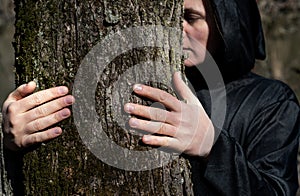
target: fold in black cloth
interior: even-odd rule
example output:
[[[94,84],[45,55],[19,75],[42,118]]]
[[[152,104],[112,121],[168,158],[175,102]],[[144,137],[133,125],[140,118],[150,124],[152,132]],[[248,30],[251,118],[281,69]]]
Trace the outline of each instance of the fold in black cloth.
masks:
[[[249,72],[253,67],[256,59],[264,60],[266,56],[265,51],[265,43],[259,11],[255,0],[210,0],[210,2],[218,28],[220,31],[224,47],[222,47],[221,56],[215,59],[217,62],[225,80],[235,79]]]
[[[226,85],[227,95],[227,112],[224,125],[220,135],[212,149],[211,153],[206,161],[199,159],[191,158],[192,173],[195,195],[290,195],[295,195],[298,187],[297,168],[297,162],[298,142],[300,126],[300,110],[296,97],[289,87],[281,82],[263,78],[263,77],[250,73],[237,80],[231,82]],[[197,92],[197,96],[209,115],[211,107],[209,92],[206,88]]]

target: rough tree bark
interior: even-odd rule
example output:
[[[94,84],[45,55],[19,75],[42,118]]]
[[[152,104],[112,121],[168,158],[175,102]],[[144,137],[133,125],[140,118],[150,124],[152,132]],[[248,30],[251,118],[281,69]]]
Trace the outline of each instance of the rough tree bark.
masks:
[[[16,2],[16,32],[15,39],[16,61],[16,81],[17,85],[33,80],[37,82],[39,90],[59,85],[66,85],[72,88],[77,70],[85,55],[100,41],[111,32],[133,26],[156,25],[162,25],[181,29],[182,1],[172,0],[153,1],[143,0],[122,0],[118,1],[98,0],[86,0],[82,1],[72,0],[21,0]],[[63,135],[58,139],[31,149],[27,150],[22,160],[23,153],[12,155],[7,152],[6,165],[9,175],[9,179],[16,194],[35,195],[111,195],[115,194],[142,195],[193,195],[188,161],[181,157],[160,168],[144,171],[127,171],[110,166],[102,162],[89,151],[82,142],[72,118],[61,124],[64,131]],[[121,129],[112,117],[113,109],[111,101],[112,95],[112,85],[130,66],[147,61],[160,61],[167,66],[164,70],[157,67],[156,72],[166,72],[166,79],[171,81],[171,72],[176,68],[168,67],[169,64],[180,66],[182,60],[180,56],[173,54],[172,50],[166,50],[153,47],[135,48],[119,56],[111,62],[102,75],[96,93],[96,99],[97,113],[107,135],[119,145],[129,149],[142,150],[149,149],[139,143],[139,137]],[[154,71],[145,69],[133,70],[133,82],[127,81],[129,87],[135,82],[140,82],[145,75],[155,75]],[[131,96],[132,101],[141,102],[139,98]],[[155,83],[151,84],[163,88],[163,84]],[[166,37],[166,45],[170,44],[170,38]],[[15,163],[24,163],[11,165],[13,158]],[[123,92],[118,93],[121,100]],[[156,158],[161,155],[158,153]]]
[[[5,195],[12,195],[13,193],[12,187],[11,186],[11,182],[9,181],[8,180],[7,172],[5,168],[4,154],[3,147],[3,142],[2,142],[0,144],[0,168],[1,172],[0,183],[0,194],[4,196]],[[2,125],[1,127],[0,125],[0,137],[1,141],[4,141],[3,140]],[[2,122],[2,114],[0,114],[0,122]]]

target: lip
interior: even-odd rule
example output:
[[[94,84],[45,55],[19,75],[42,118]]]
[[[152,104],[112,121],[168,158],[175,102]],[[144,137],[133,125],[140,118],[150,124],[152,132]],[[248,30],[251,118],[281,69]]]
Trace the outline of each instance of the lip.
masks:
[[[192,49],[188,48],[183,48],[183,50],[190,51],[194,51]]]

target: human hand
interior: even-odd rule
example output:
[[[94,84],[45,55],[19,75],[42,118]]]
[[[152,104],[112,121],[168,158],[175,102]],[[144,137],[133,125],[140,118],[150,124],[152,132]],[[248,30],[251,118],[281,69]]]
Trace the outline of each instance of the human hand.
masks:
[[[60,127],[46,129],[50,126],[57,123],[70,116],[71,112],[66,107],[74,103],[74,97],[71,95],[67,95],[68,91],[68,88],[64,86],[56,87],[33,93],[36,87],[35,82],[29,82],[28,84],[24,84],[20,86],[8,96],[3,105],[2,111],[3,119],[3,123],[2,123],[4,135],[4,143],[5,147],[11,150],[18,150],[40,142],[48,141],[61,135],[62,131]]]
[[[168,110],[130,103],[125,104],[124,109],[127,113],[148,119],[150,120],[143,120],[136,118],[130,118],[129,125],[133,128],[145,131],[155,135],[144,135],[142,140],[145,144],[170,148],[176,151],[184,153],[193,156],[207,157],[209,154],[213,145],[214,137],[214,128],[212,123],[199,101],[182,79],[179,72],[174,74],[173,81],[176,90],[183,99],[187,101],[186,104],[170,94],[162,90],[144,85],[138,84],[133,87],[134,92],[141,96],[148,98],[154,101],[159,102],[165,106]]]

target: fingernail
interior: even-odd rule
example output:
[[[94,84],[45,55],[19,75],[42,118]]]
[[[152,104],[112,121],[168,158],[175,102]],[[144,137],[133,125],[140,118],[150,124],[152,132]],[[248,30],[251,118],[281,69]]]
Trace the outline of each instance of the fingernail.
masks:
[[[136,84],[133,86],[133,90],[136,91],[141,91],[142,90],[142,86],[140,84]]]
[[[29,82],[25,84],[24,83],[24,88],[26,88],[32,83],[34,82],[32,81]]]
[[[58,88],[58,92],[61,94],[65,94],[68,93],[68,88],[64,86]]]
[[[150,137],[146,135],[144,135],[143,138],[143,142],[149,142],[150,141]]]
[[[26,85],[35,84],[33,85],[37,84],[33,81],[31,81],[26,84]]]
[[[125,111],[128,112],[132,112],[134,110],[134,106],[130,104],[126,104],[125,107]]]
[[[64,109],[61,111],[61,115],[64,117],[68,117],[70,114],[69,110],[68,109]]]
[[[28,82],[27,84],[23,84],[22,86],[22,90],[26,90],[26,89],[28,85]]]
[[[74,103],[74,98],[71,96],[69,96],[65,98],[65,103],[69,105],[73,103]]]
[[[61,130],[59,129],[54,129],[54,133],[57,134],[61,134]]]
[[[133,127],[137,127],[138,125],[138,120],[133,118],[131,118],[129,122],[130,126]]]

